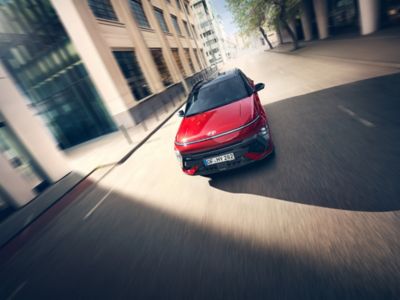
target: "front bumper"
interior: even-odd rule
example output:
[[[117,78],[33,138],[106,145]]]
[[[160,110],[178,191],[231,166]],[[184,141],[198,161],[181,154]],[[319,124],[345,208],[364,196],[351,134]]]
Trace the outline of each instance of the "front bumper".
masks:
[[[269,136],[268,139],[258,134],[257,135],[234,144],[213,150],[202,152],[186,154],[182,154],[182,169],[186,174],[193,175],[206,175],[232,169],[240,167],[262,159],[264,158],[273,152],[273,143]],[[203,160],[210,158],[226,154],[233,153],[236,158],[233,160],[206,166]]]

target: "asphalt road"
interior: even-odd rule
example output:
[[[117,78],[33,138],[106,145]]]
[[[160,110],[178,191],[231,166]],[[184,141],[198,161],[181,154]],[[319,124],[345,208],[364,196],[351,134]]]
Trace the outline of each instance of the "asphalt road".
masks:
[[[277,155],[261,163],[212,177],[190,177],[181,173],[173,153],[173,139],[180,121],[177,117],[172,119],[124,164],[117,168],[68,207],[0,269],[0,299],[25,299],[400,299],[400,117],[400,76],[395,70],[259,52],[246,60],[235,62],[256,81],[266,81],[267,87],[261,95],[269,118]]]

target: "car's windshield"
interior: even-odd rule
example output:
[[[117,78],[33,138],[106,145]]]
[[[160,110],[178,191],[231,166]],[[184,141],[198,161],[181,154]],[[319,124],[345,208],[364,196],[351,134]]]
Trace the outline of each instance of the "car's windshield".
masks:
[[[243,79],[239,76],[225,76],[227,77],[218,78],[201,86],[192,93],[188,101],[186,109],[185,116],[189,116],[210,110],[217,107],[225,105],[238,100],[249,96],[251,92],[248,87],[245,86]]]

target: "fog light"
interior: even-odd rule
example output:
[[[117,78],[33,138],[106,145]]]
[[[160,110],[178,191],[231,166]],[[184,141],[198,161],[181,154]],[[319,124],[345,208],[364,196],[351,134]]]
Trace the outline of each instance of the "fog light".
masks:
[[[269,134],[268,133],[268,129],[266,127],[262,127],[260,130],[260,134],[263,135]]]
[[[261,136],[262,137],[266,140],[268,141],[270,139],[269,128],[266,126],[262,126],[259,132],[259,133]]]

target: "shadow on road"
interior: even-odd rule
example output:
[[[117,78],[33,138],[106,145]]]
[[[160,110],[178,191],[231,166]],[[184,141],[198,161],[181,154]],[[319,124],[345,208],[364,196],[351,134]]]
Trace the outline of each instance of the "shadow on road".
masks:
[[[390,268],[394,261],[386,262],[389,258],[381,256],[377,267],[374,260],[361,263],[368,253],[359,253],[352,259],[352,263],[344,266],[338,257],[346,257],[344,243],[326,235],[316,243],[325,243],[327,238],[332,244],[340,243],[333,256],[311,247],[307,249],[291,247],[288,242],[263,244],[237,232],[233,236],[202,222],[196,222],[135,200],[121,193],[99,187],[89,195],[92,200],[98,199],[109,192],[108,198],[87,220],[80,219],[95,202],[87,207],[87,201],[77,202],[39,236],[18,252],[11,262],[0,270],[0,297],[5,300],[19,284],[26,282],[15,299],[332,299],[374,299],[380,296],[391,300],[400,291],[396,283],[399,277]],[[370,268],[374,269],[371,275]]]
[[[216,175],[210,181],[211,187],[234,193],[246,193],[276,198],[299,203],[339,209],[361,211],[390,211],[400,209],[400,89],[400,73],[361,81],[331,88],[273,103],[265,106],[269,118],[276,150],[275,158],[244,168]]]

